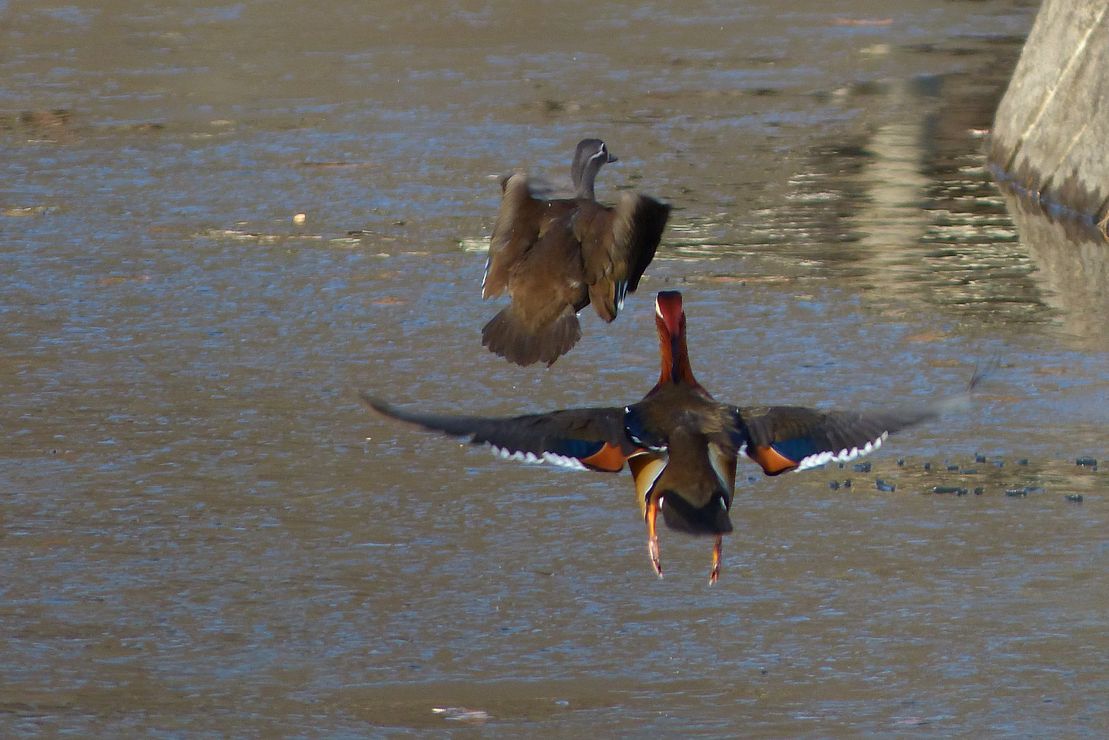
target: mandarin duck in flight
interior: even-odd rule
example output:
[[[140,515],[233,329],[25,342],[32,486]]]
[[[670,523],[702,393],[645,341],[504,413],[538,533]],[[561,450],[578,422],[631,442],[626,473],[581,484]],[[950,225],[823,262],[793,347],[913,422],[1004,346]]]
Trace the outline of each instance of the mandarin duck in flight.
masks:
[[[550,365],[575,345],[582,335],[577,313],[591,303],[602,320],[613,322],[623,305],[626,294],[635,291],[642,275],[653,258],[669,215],[670,206],[644,195],[624,192],[615,206],[605,206],[595,201],[594,181],[603,164],[618,161],[600,139],[584,139],[578,144],[570,172],[575,190],[572,198],[547,199],[537,194],[538,187],[523,173],[514,174],[502,180],[502,200],[493,231],[482,287],[485,300],[507,291],[512,301],[482,328],[482,343],[493,352],[523,367],[540,361]]]
[[[364,403],[382,415],[490,446],[503,457],[529,462],[547,462],[578,469],[617,473],[628,463],[647,530],[649,556],[654,571],[661,577],[662,571],[656,525],[659,512],[670,529],[714,538],[710,583],[718,581],[723,535],[734,529],[730,519],[738,456],[747,456],[771,476],[854,459],[878,449],[891,433],[937,417],[942,413],[964,405],[984,374],[976,372],[964,394],[924,406],[863,413],[784,406],[741,407],[718,402],[698,383],[691,369],[686,340],[686,320],[680,293],[668,291],[657,294],[655,321],[660,343],[661,369],[659,380],[641,401],[625,407],[581,408],[503,418],[443,415],[405,410],[363,393]]]

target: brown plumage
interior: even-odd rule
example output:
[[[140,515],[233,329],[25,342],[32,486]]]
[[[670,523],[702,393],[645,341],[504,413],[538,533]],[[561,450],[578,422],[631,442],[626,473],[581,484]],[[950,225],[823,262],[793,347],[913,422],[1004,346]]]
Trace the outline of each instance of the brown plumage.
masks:
[[[362,399],[377,413],[493,447],[503,457],[615,473],[629,464],[648,535],[648,548],[653,569],[662,576],[656,524],[660,512],[669,529],[714,537],[710,584],[718,580],[723,534],[733,531],[730,516],[738,457],[743,454],[760,465],[768,476],[851,459],[877,449],[890,433],[935,417],[964,403],[985,373],[975,372],[966,393],[927,406],[865,414],[785,406],[741,407],[716,402],[693,376],[686,345],[686,321],[680,292],[659,292],[656,301],[656,325],[660,345],[661,369],[658,382],[640,402],[624,407],[580,408],[506,418],[440,415],[405,411],[365,394]]]
[[[518,172],[502,181],[502,202],[493,230],[483,286],[483,298],[492,298],[507,291],[512,302],[483,327],[483,346],[523,367],[540,361],[550,365],[574,346],[582,334],[576,314],[591,303],[605,322],[614,321],[628,292],[634,292],[658,245],[671,207],[645,195],[624,193],[612,208],[594,200],[594,180],[603,164],[617,161],[600,139],[586,139],[578,144],[571,172],[576,192],[572,198],[548,199],[537,196],[526,174]]]

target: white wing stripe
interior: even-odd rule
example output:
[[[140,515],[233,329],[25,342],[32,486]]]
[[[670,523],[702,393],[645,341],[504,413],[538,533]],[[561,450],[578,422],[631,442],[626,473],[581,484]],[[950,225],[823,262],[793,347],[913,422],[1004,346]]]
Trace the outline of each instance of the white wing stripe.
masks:
[[[577,470],[587,470],[586,466],[579,460],[575,458],[545,451],[537,455],[531,452],[511,451],[492,444],[492,451],[498,456],[503,459],[522,462],[529,464],[541,464],[545,462],[566,468]]]
[[[822,452],[807,456],[800,461],[795,471],[800,471],[821,466],[831,462],[846,462],[868,454],[878,449],[889,435],[884,431],[877,439],[868,442],[862,447],[853,447],[849,450],[845,449],[841,450],[837,453],[829,451]]]
[[[561,467],[577,470],[587,470],[587,467],[577,459],[572,457],[564,456],[549,452],[543,452],[543,458],[545,461]]]

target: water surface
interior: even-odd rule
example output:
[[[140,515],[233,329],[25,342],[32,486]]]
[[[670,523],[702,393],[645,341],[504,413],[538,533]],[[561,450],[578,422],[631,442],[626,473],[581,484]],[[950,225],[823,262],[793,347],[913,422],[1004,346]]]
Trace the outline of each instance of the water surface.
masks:
[[[946,735],[1103,736],[1109,727],[1106,518],[1109,403],[1106,249],[1006,202],[984,171],[983,140],[1033,14],[1035,2],[731,3],[538,3],[505,14],[493,3],[206,3],[0,3],[0,345],[3,388],[0,529],[0,726],[6,734],[371,734],[443,732],[476,725],[496,734],[900,735],[930,730]],[[370,416],[356,401],[361,388],[413,405],[485,414],[637,401],[658,372],[650,300],[660,288],[685,292],[694,369],[716,397],[739,403],[794,403],[866,408],[957,392],[983,357],[1004,360],[971,414],[894,437],[865,474],[849,466],[766,480],[742,468],[721,583],[707,588],[707,544],[664,532],[665,581],[652,576],[629,478],[524,467]],[[585,339],[550,370],[516,368],[481,350],[480,325],[498,309],[479,300],[484,247],[497,206],[496,176],[518,166],[561,177],[577,139],[601,135],[621,160],[600,176],[601,199],[633,187],[667,199],[676,207],[658,258],[616,325],[584,317]]]

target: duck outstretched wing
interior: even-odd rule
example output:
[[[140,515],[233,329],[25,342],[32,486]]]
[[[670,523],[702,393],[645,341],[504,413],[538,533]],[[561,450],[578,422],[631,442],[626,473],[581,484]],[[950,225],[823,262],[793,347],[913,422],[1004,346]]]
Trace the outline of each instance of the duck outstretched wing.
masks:
[[[360,394],[364,403],[379,414],[431,430],[466,439],[473,444],[490,445],[500,457],[535,463],[546,462],[572,468],[609,472],[619,472],[628,457],[638,450],[624,432],[624,408],[580,408],[511,417],[456,416],[405,410],[367,394]]]
[[[845,462],[878,449],[889,435],[915,425],[934,420],[948,413],[968,410],[973,390],[999,367],[1000,359],[995,357],[977,367],[964,390],[960,393],[931,403],[863,413],[850,411],[825,411],[803,407],[782,406],[735,408],[735,425],[731,437],[738,450],[759,464],[768,475],[820,466],[829,462]]]
[[[928,407],[888,412],[864,413],[845,411],[824,411],[805,407],[773,406],[772,407],[737,408],[738,420],[735,440],[739,451],[760,465],[766,474],[774,475],[793,470],[803,470],[833,462],[845,462],[867,454],[879,448],[890,434],[937,417],[939,409]]]

